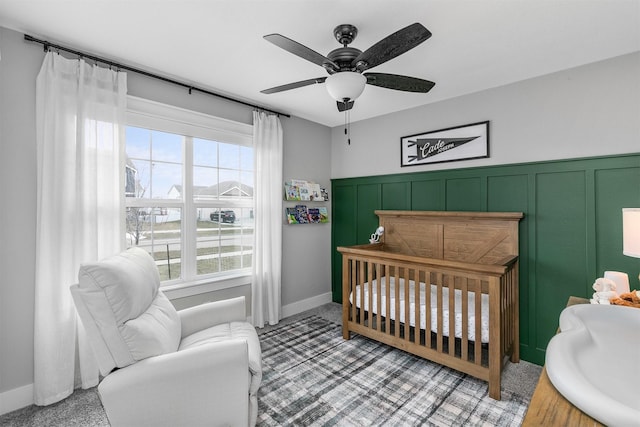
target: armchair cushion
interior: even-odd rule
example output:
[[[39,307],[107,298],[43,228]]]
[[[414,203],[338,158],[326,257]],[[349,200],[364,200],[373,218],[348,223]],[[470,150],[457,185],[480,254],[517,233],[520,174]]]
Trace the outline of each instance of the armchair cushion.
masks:
[[[193,348],[207,344],[225,342],[231,340],[239,339],[247,342],[248,348],[248,364],[249,370],[252,374],[249,389],[249,393],[256,393],[261,383],[262,376],[261,351],[259,340],[254,327],[246,321],[241,322],[237,321],[218,325],[202,330],[184,338],[181,342],[179,347],[179,351]]]
[[[113,359],[113,367],[123,367],[149,357],[176,351],[181,340],[181,328],[180,319],[174,307],[159,289],[160,280],[154,260],[147,252],[139,248],[131,248],[124,252],[97,262],[83,264],[80,268],[78,286],[72,289],[74,299],[85,305],[87,310],[79,310],[80,316],[89,313]],[[105,374],[102,364],[101,372]],[[83,323],[89,323],[83,319]]]
[[[227,323],[235,321],[246,321],[245,297],[237,297],[230,299],[206,303],[177,311],[180,317],[182,330],[182,339],[194,333],[222,323]]]

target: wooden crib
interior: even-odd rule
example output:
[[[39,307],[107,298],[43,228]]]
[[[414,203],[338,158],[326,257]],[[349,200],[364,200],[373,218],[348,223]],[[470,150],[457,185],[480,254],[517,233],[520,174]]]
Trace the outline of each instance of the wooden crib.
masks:
[[[519,362],[518,229],[518,223],[523,213],[415,211],[376,211],[384,231],[381,243],[338,248],[343,258],[343,335],[346,340],[354,332],[487,381],[489,385],[489,396],[499,401],[501,393],[501,371],[508,355],[512,362]]]

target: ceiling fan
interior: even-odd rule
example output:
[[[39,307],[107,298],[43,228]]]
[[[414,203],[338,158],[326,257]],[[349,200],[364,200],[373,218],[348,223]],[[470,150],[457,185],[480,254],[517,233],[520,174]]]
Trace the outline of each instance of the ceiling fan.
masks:
[[[324,68],[330,76],[308,79],[263,90],[260,93],[270,94],[298,88],[314,84],[326,83],[328,92],[337,102],[338,111],[346,111],[353,108],[355,99],[362,93],[366,84],[402,91],[425,93],[433,88],[434,82],[413,77],[393,74],[364,72],[388,61],[408,51],[431,37],[432,33],[419,23],[414,23],[388,36],[364,51],[348,46],[357,36],[358,31],[355,26],[348,24],[338,25],[333,32],[336,39],[343,46],[330,52],[325,56],[295,41],[277,33],[264,36],[266,40],[291,53]]]

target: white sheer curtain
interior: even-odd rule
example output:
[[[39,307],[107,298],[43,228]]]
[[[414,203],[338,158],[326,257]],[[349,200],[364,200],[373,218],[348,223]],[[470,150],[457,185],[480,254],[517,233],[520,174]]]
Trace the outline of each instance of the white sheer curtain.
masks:
[[[283,214],[282,210],[283,184],[283,132],[279,117],[261,112],[253,111],[254,126],[253,137],[254,141],[255,177],[254,197],[255,209],[255,223],[252,268],[252,321],[255,326],[264,327],[265,322],[272,325],[278,323],[281,317],[281,281],[282,259],[282,234]]]
[[[39,405],[47,405],[63,399],[73,392],[78,372],[80,385],[86,388],[98,383],[98,368],[90,348],[78,330],[79,324],[68,286],[77,282],[78,268],[81,262],[97,260],[122,250],[124,237],[121,207],[123,200],[123,177],[120,171],[126,100],[126,74],[90,65],[81,60],[70,60],[49,51],[45,57],[36,85],[37,195],[36,270],[34,344],[34,402]]]

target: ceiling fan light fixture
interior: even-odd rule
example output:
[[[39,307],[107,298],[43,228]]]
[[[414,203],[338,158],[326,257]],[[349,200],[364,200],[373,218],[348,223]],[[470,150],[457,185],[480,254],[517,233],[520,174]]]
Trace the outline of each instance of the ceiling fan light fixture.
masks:
[[[337,101],[343,102],[345,99],[353,101],[361,95],[364,89],[367,80],[366,77],[359,73],[348,71],[343,71],[330,75],[325,82],[327,90],[331,97]]]

